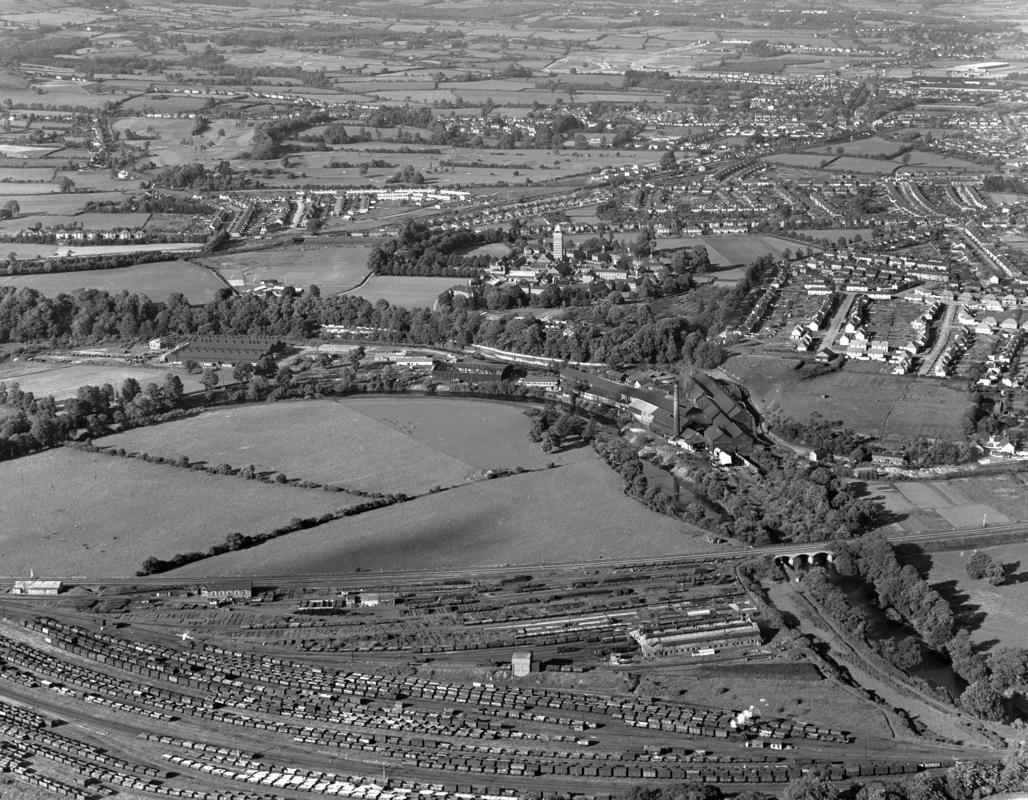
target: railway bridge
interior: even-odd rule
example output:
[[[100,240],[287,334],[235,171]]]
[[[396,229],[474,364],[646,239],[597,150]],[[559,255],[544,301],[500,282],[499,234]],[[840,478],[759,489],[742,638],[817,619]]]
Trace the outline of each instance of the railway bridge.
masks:
[[[795,568],[807,566],[821,565],[834,562],[835,558],[834,553],[823,547],[818,548],[812,548],[798,549],[794,551],[776,553],[775,562]]]

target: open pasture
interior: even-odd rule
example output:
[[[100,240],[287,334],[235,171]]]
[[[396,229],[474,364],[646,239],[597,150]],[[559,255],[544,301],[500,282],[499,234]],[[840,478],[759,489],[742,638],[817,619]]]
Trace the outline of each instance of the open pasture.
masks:
[[[55,399],[60,400],[75,396],[80,387],[86,385],[102,386],[106,382],[118,388],[127,377],[135,378],[143,388],[150,383],[161,384],[169,372],[179,375],[186,392],[199,391],[202,387],[198,379],[182,370],[162,365],[152,368],[133,366],[122,364],[42,362],[17,361],[0,364],[0,379],[10,385],[16,381],[24,391],[31,391],[38,397],[53,395]]]
[[[781,153],[763,157],[762,160],[773,164],[806,169],[822,169],[836,157],[833,155],[820,155],[808,153]]]
[[[951,551],[925,554],[917,558],[928,565],[927,580],[958,604],[958,611],[977,615],[976,623],[969,626],[972,639],[979,644],[992,643],[993,649],[1003,647],[1028,648],[1028,628],[1024,623],[1028,610],[1028,583],[1025,579],[1027,568],[1023,543],[982,548],[982,550],[1007,569],[1010,578],[1001,586],[993,586],[986,580],[971,580],[967,574],[966,563],[975,550]]]
[[[384,276],[373,275],[362,285],[344,293],[361,296],[372,302],[383,299],[392,305],[411,308],[416,307],[428,308],[432,307],[441,293],[457,285],[467,285],[467,279],[435,277]]]
[[[368,272],[367,263],[370,248],[363,246],[305,245],[301,246],[277,248],[273,250],[210,256],[197,262],[216,270],[225,280],[242,281],[244,285],[253,285],[265,279],[277,279],[286,284],[306,287],[315,283],[325,295],[342,292],[357,286]]]
[[[77,227],[87,231],[104,231],[126,228],[131,230],[140,229],[149,221],[150,215],[144,212],[108,213],[85,213],[77,215],[49,215],[43,214],[23,215],[7,220],[0,221],[0,232],[12,232],[31,227],[37,224],[46,227],[62,226],[67,227]],[[58,245],[49,245],[57,249]]]
[[[918,172],[918,168],[931,170],[936,169],[950,169],[959,171],[978,172],[984,172],[986,168],[971,161],[937,153],[915,150],[910,153],[911,157],[910,161],[905,169]]]
[[[557,468],[472,484],[281,538],[254,549],[231,553],[181,568],[170,574],[178,576],[275,574],[349,571],[359,568],[408,570],[502,564],[530,565],[591,559],[665,555],[704,551],[712,547],[699,536],[691,535],[687,526],[650,510],[622,494],[619,477],[596,457]]]
[[[124,289],[132,293],[144,294],[155,300],[164,301],[171,293],[180,292],[192,303],[202,303],[214,299],[218,291],[226,287],[210,271],[188,261],[173,260],[109,269],[77,271],[60,273],[45,273],[9,276],[0,275],[0,286],[31,287],[50,297],[82,288],[95,288],[115,293]]]
[[[44,167],[2,167],[0,171],[0,184],[5,185],[11,183],[21,183],[42,182],[49,183],[53,181],[55,169]],[[0,144],[0,153],[4,146]]]
[[[309,401],[254,405],[215,410],[195,418],[130,431],[103,439],[103,443],[132,450],[168,455],[187,454],[191,459],[242,466],[253,464],[259,470],[282,472],[291,477],[314,480],[373,492],[419,494],[437,485],[448,486],[465,483],[479,473],[480,469],[419,442],[401,428],[372,418],[342,401]]]
[[[23,191],[24,184],[17,185],[5,184],[2,187],[2,195],[4,202],[13,199],[19,203],[22,214],[74,214],[81,211],[88,202],[121,201],[124,197],[123,192],[59,193],[54,189],[48,188],[49,193],[43,194]]]
[[[777,409],[796,420],[809,420],[816,413],[829,420],[838,420],[860,432],[895,444],[922,436],[952,440],[961,438],[960,417],[968,403],[966,391],[952,387],[937,380],[869,373],[848,366],[843,370],[808,379],[792,378],[786,375],[765,390],[764,400],[768,410]]]
[[[4,96],[11,99],[14,109],[29,108],[34,104],[40,103],[56,105],[79,106],[98,109],[104,107],[111,99],[111,94],[101,94],[88,90],[86,84],[73,83],[61,81],[56,87],[43,88],[34,86],[26,89],[4,89]],[[89,84],[91,88],[96,84]]]
[[[809,152],[824,155],[836,155],[840,150],[846,155],[861,157],[876,156],[892,156],[900,150],[902,144],[874,136],[850,142],[841,143],[813,149]]]
[[[863,158],[852,156],[843,156],[832,161],[828,168],[833,171],[838,171],[882,175],[893,174],[899,165],[899,161],[886,161],[870,158]]]
[[[702,236],[702,242],[707,248],[709,257],[712,263],[725,266],[748,265],[759,258],[769,254],[779,258],[786,249],[795,251],[797,244],[774,236],[751,234],[730,234],[721,236]]]
[[[528,437],[530,422],[525,405],[460,398],[378,398],[351,398],[346,401],[348,407],[404,433],[419,443],[478,468],[540,468],[551,462],[562,464],[593,457],[591,448],[582,448],[546,453]]]
[[[147,557],[168,558],[178,553],[206,549],[235,531],[246,534],[266,531],[295,517],[317,516],[352,504],[356,499],[348,495],[249,481],[236,477],[207,475],[169,466],[61,448],[0,464],[0,479],[7,488],[0,513],[0,556],[11,574],[35,573],[56,576],[132,576]]]

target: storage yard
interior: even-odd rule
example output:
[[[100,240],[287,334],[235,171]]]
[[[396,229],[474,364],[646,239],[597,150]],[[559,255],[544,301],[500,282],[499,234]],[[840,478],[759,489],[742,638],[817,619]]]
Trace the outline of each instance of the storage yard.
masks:
[[[556,570],[446,578],[356,576],[323,581],[290,579],[253,586],[216,580],[194,585],[72,585],[45,599],[5,597],[0,628],[0,726],[6,738],[0,760],[24,780],[67,797],[83,798],[113,793],[131,797],[171,796],[210,800],[331,795],[371,798],[520,796],[527,791],[613,798],[640,780],[689,780],[770,788],[798,777],[806,765],[819,764],[835,779],[910,774],[948,762],[951,752],[917,740],[889,741],[869,703],[866,730],[838,730],[824,705],[799,720],[766,710],[731,708],[642,693],[638,670],[651,677],[702,662],[714,670],[733,664],[764,664],[771,675],[800,674],[813,685],[834,683],[804,651],[781,647],[760,630],[757,609],[728,566],[653,564],[628,568]],[[643,621],[651,633],[672,622],[702,640],[703,650],[684,655],[643,655],[630,633]],[[758,694],[767,683],[755,671],[750,686]],[[873,756],[855,760],[856,744]],[[742,639],[733,632],[742,625],[753,632]]]

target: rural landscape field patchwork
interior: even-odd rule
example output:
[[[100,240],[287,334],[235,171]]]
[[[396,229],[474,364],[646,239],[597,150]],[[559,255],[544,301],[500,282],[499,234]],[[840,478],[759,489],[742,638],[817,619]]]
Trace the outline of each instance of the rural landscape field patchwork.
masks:
[[[1024,552],[1028,528],[1028,8],[1018,3],[690,3],[299,0],[284,8],[259,0],[193,2],[0,0],[0,562],[0,797],[15,800],[304,800],[319,796],[390,800],[1008,800],[1028,792],[1028,660]]]

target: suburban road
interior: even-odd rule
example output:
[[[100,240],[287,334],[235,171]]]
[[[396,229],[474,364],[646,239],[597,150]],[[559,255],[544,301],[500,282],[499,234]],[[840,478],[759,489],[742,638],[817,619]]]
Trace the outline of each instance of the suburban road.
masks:
[[[921,367],[918,374],[922,376],[931,376],[935,364],[949,340],[951,330],[953,326],[957,308],[957,304],[948,302],[945,306],[945,311],[937,333],[936,341],[930,352],[924,356]]]

